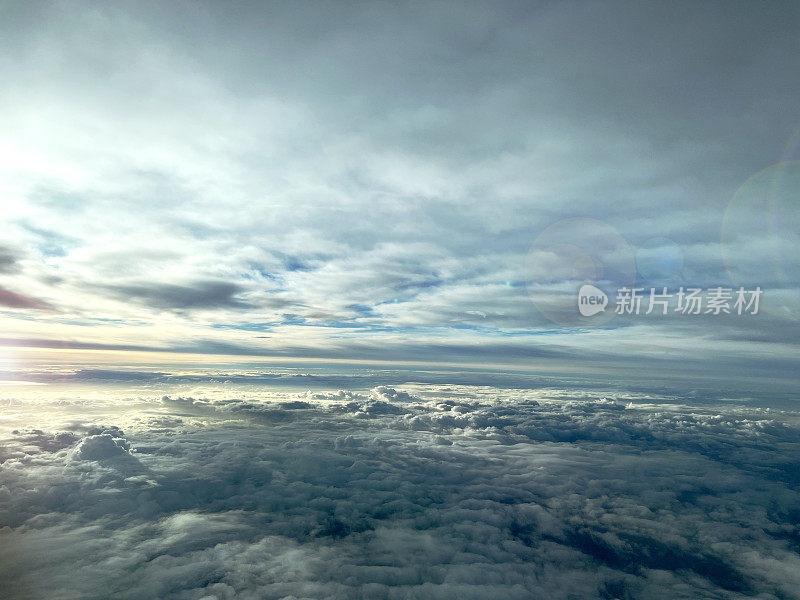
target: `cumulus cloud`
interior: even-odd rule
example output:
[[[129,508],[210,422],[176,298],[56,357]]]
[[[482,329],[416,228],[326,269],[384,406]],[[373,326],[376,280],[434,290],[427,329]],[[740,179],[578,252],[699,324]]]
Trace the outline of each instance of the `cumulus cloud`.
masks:
[[[120,437],[114,437],[109,433],[102,433],[95,435],[91,435],[84,437],[76,447],[72,456],[80,460],[102,460],[114,458],[127,454],[129,450],[129,445],[125,439]]]
[[[794,413],[726,403],[685,404],[680,398],[654,403],[650,394],[581,392],[552,388],[535,390],[418,384],[331,391],[276,391],[247,395],[99,401],[92,405],[95,422],[76,422],[73,404],[25,403],[10,415],[29,425],[6,431],[0,469],[0,579],[11,598],[70,598],[331,598],[698,598],[797,598],[799,481],[796,454],[800,441]]]

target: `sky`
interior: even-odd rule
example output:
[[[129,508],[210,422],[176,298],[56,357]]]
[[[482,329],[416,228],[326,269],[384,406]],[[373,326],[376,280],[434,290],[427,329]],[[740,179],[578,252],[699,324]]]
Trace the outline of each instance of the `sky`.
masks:
[[[798,370],[800,118],[797,108],[800,11],[795,3],[630,3],[626,2],[380,3],[28,3],[2,2],[0,186],[3,202],[0,272],[0,315],[7,379],[33,368],[27,349],[128,350],[127,363],[205,355],[498,365],[532,369],[662,374],[666,376],[794,382]],[[575,282],[587,277],[564,248],[577,246],[594,282],[623,262],[629,266],[623,284],[764,289],[759,315],[616,315],[607,309],[601,324],[575,320]]]
[[[800,600],[800,150],[800,5],[796,2],[92,2],[0,2],[0,598],[11,600],[545,600]]]

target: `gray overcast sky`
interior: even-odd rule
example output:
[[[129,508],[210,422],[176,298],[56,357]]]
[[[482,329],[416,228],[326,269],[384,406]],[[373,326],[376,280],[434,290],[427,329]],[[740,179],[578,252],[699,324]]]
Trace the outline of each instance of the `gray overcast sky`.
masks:
[[[1,2],[0,182],[4,202],[0,274],[3,338],[9,348],[20,345],[129,348],[290,356],[543,364],[568,368],[641,368],[791,378],[797,370],[798,340],[799,160],[800,5],[793,3],[504,2],[500,3],[51,3]],[[762,312],[752,317],[701,315],[617,317],[600,328],[562,326],[547,319],[534,301],[556,291],[573,294],[572,279],[554,267],[545,281],[531,275],[529,250],[545,229],[572,216],[588,219],[569,233],[588,241],[598,220],[618,235],[637,262],[637,285],[763,287]],[[587,251],[601,267],[616,260],[590,240]]]

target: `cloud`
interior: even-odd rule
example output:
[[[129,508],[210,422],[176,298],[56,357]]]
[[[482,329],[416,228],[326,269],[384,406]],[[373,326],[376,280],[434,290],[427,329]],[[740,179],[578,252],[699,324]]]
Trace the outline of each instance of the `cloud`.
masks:
[[[0,306],[21,309],[50,310],[53,308],[48,303],[7,290],[0,288]]]
[[[12,249],[4,246],[0,246],[0,273],[6,274],[7,273],[12,273],[17,271],[19,267],[17,253]]]
[[[455,12],[444,2],[413,10],[395,6],[304,9],[248,6],[230,15],[211,2],[189,15],[153,5],[66,11],[58,2],[10,10],[4,24],[9,45],[4,79],[15,82],[0,106],[9,143],[3,151],[11,207],[4,232],[16,261],[0,260],[9,307],[4,328],[12,339],[67,340],[87,344],[166,349],[204,348],[219,352],[359,358],[380,351],[386,359],[439,352],[462,362],[532,361],[555,348],[529,336],[510,349],[495,337],[554,330],[526,295],[525,255],[540,232],[561,219],[579,215],[606,221],[651,265],[639,275],[670,275],[676,284],[721,285],[733,278],[768,287],[769,318],[738,325],[744,338],[784,334],[797,329],[797,238],[783,223],[795,222],[790,196],[793,168],[782,168],[735,193],[751,175],[792,155],[797,83],[786,75],[799,48],[792,25],[798,10],[782,3],[765,9],[686,5],[677,13],[613,3],[601,5],[492,6],[468,3]],[[678,335],[693,349],[699,337],[735,348],[724,323],[709,321],[664,332],[654,320],[643,320],[640,339],[662,342]],[[626,323],[615,321],[609,339],[618,353],[627,349]],[[730,373],[714,348],[701,356],[709,368]],[[681,269],[666,272],[660,259],[678,249]],[[177,33],[164,26],[179,18],[187,26]],[[59,308],[56,315],[37,310],[34,302]],[[774,199],[758,190],[782,191]]]
[[[73,455],[76,459],[83,460],[102,460],[114,458],[127,454],[129,450],[129,445],[124,438],[116,438],[107,432],[95,435],[87,436],[82,439],[75,449]]]
[[[729,597],[795,598],[798,587],[796,513],[800,503],[795,452],[800,441],[794,414],[738,404],[683,404],[679,397],[653,404],[652,394],[621,393],[605,397],[589,389],[505,390],[491,387],[419,384],[334,391],[261,391],[258,395],[94,401],[90,422],[76,422],[73,403],[21,403],[11,419],[58,428],[6,430],[2,460],[0,574],[12,597],[45,598],[56,585],[64,597],[262,598],[537,597],[664,598]]]
[[[140,301],[152,307],[163,310],[197,308],[247,308],[252,306],[238,297],[244,290],[239,286],[225,281],[199,281],[187,285],[165,284],[141,284],[109,285],[104,288],[118,297]]]

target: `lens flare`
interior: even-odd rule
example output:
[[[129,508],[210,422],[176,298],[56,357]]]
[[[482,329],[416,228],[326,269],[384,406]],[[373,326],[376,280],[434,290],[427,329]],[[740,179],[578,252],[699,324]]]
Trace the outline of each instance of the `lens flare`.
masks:
[[[765,289],[764,311],[796,319],[800,318],[800,231],[800,161],[790,161],[773,165],[753,175],[735,193],[723,217],[721,243],[723,259],[732,284],[738,286],[752,287],[758,285]]]
[[[636,253],[636,265],[637,273],[640,278],[653,285],[664,285],[669,286],[682,284],[683,263],[684,259],[681,247],[674,241],[665,237],[653,237],[644,242],[638,249]]]
[[[534,242],[526,258],[526,289],[536,307],[547,319],[561,325],[582,327],[603,325],[613,318],[614,310],[604,310],[590,316],[582,315],[577,307],[578,291],[584,285],[596,286],[611,297],[618,288],[633,285],[636,273],[634,255],[626,240],[611,226],[603,221],[587,218],[570,218],[558,222],[544,230]]]

